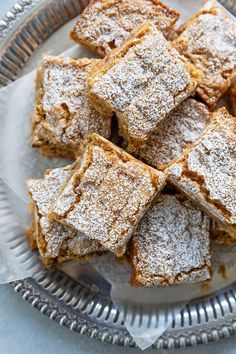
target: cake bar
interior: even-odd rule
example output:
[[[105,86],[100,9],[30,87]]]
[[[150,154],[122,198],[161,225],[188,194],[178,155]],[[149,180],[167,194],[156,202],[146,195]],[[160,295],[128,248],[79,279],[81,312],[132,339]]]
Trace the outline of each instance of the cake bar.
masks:
[[[153,286],[200,282],[210,278],[209,230],[210,219],[199,209],[184,197],[180,194],[175,195],[161,194],[153,206],[147,212],[141,221],[131,241],[131,257],[133,269],[132,279],[131,281],[133,285],[142,286]]]
[[[191,71],[192,67],[184,61],[184,60],[156,28],[151,23],[146,23],[135,29],[123,44],[122,46],[112,51],[109,57],[102,60],[95,65],[88,76],[88,92],[91,102],[97,110],[103,113],[110,114],[113,110],[117,115],[120,133],[128,141],[128,149],[131,153],[137,146],[144,145],[151,132],[156,129],[157,124],[179,104],[194,92],[197,82],[191,75],[198,75],[195,71]]]
[[[123,256],[128,241],[138,223],[158,192],[163,188],[166,179],[166,175],[144,164],[110,142],[94,133],[89,136],[84,144],[84,150],[79,152],[79,157],[77,168],[63,190],[49,215],[51,219],[58,221],[84,234],[89,239],[95,239],[105,248],[119,256]]]
[[[210,108],[214,108],[216,103],[223,95],[229,87],[232,78],[236,71],[236,25],[235,20],[228,17],[223,9],[213,1],[208,1],[200,11],[198,12],[180,28],[178,38],[174,40],[174,44],[177,49],[190,63],[194,64],[201,73],[202,77],[196,91],[198,95]]]
[[[31,118],[32,130],[31,146],[40,148],[41,154],[48,156],[53,156],[57,155],[67,157],[73,157],[83,138],[87,133],[96,132],[108,138],[111,132],[111,122],[110,118],[101,116],[90,104],[87,98],[86,89],[86,82],[88,74],[94,64],[99,61],[95,59],[76,59],[48,56],[44,56],[42,62],[42,67],[38,70],[36,80],[36,99],[35,108]]]
[[[183,152],[191,144],[197,140],[210,121],[211,114],[205,105],[191,98],[189,98],[183,102],[174,110],[170,114],[170,115],[161,121],[155,131],[151,134],[145,147],[136,150],[135,155],[148,164],[160,170],[164,169],[173,163]]]
[[[229,114],[224,107],[213,113],[212,121],[196,144],[185,152],[176,162],[167,169],[169,176],[169,181],[171,182],[184,193],[195,202],[213,218],[217,221],[220,227],[231,235],[231,237],[236,238],[236,185],[235,181],[236,171],[236,119]]]
[[[27,184],[31,199],[31,208],[33,219],[31,228],[28,234],[31,246],[35,248],[36,244],[42,260],[46,266],[50,266],[69,260],[81,259],[93,252],[102,251],[102,248],[97,241],[89,240],[81,233],[67,227],[57,222],[51,221],[48,219],[47,214],[50,208],[58,196],[62,186],[69,177],[71,172],[72,166],[67,166],[63,168],[57,168],[46,172],[44,179],[27,180]]]
[[[77,22],[70,34],[70,37],[75,41],[85,46],[103,56],[109,53],[113,49],[120,46],[133,29],[144,22],[151,22],[166,36],[168,35],[179,17],[179,13],[157,0],[92,0],[79,17]]]

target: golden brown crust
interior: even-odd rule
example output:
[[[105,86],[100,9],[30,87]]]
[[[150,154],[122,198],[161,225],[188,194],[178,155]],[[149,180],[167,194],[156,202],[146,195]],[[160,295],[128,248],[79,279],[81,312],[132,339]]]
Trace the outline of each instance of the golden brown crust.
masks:
[[[179,36],[172,42],[177,50],[202,72],[202,78],[196,90],[197,95],[213,110],[217,102],[229,88],[232,77],[235,75],[236,67],[235,59],[236,55],[236,26],[235,21],[225,15],[225,13],[215,1],[208,1],[205,5],[184,24],[182,25],[178,31]]]
[[[32,251],[35,250],[37,250],[38,249],[35,237],[34,236],[34,230],[33,232],[34,225],[32,225],[27,231],[27,237],[30,248]]]
[[[40,147],[38,150],[39,154],[44,157],[53,157],[70,158],[74,158],[76,153],[76,151],[74,150],[64,149],[66,148],[52,145],[48,145],[45,147]]]
[[[221,228],[217,223],[213,221],[212,226],[211,224],[210,235],[211,239],[215,242],[226,246],[236,245],[236,238],[232,238],[231,235]]]
[[[161,33],[150,23],[146,23],[141,25],[133,31],[127,39],[123,42],[122,46],[112,51],[110,55],[94,66],[89,75],[87,82],[87,87],[88,93],[91,103],[100,113],[111,115],[113,110],[116,112],[119,123],[119,128],[120,134],[128,141],[128,150],[131,152],[135,150],[135,147],[144,145],[151,132],[155,130],[158,123],[180,103],[185,99],[192,94],[197,84],[198,73],[196,69],[183,58],[177,52],[165,39]],[[157,74],[162,73],[161,77]]]
[[[38,232],[38,215],[36,206],[33,200],[30,197],[30,202],[28,206],[29,211],[32,217],[32,219],[31,224],[26,233],[28,242],[31,250],[37,250],[38,248],[37,242]]]
[[[157,0],[92,0],[79,17],[76,24],[70,33],[70,38],[103,56],[109,54],[111,50],[121,45],[122,43],[132,30],[143,22],[151,22],[166,36],[168,35],[179,17],[179,13]]]
[[[87,99],[86,86],[86,82],[87,76],[93,65],[97,63],[98,59],[88,59],[86,58],[78,59],[48,56],[44,56],[41,67],[37,72],[35,84],[36,88],[36,95],[35,108],[31,118],[32,135],[31,142],[31,146],[40,148],[40,153],[45,156],[50,156],[73,157],[74,153],[78,148],[84,136],[88,133],[95,131],[107,137],[110,137],[111,127],[111,120],[100,115],[92,108]]]
[[[48,214],[50,218],[66,225],[76,230],[84,233],[88,239],[95,239],[105,248],[113,252],[118,256],[122,256],[125,252],[126,246],[133,231],[158,192],[164,187],[166,177],[164,173],[158,171],[144,164],[107,140],[94,133],[89,136],[85,142],[80,153],[79,161],[69,182],[64,185],[64,188],[50,213]]]

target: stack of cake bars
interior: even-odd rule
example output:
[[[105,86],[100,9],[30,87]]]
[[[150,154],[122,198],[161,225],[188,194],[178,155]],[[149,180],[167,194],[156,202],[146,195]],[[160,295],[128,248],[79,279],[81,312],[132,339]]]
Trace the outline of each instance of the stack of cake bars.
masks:
[[[166,285],[199,282],[211,279],[210,239],[225,244],[234,244],[236,240],[236,117],[236,24],[214,1],[210,1],[179,28],[175,25],[180,13],[156,0],[92,0],[80,16],[70,35],[71,39],[97,53],[102,59],[72,58],[44,56],[36,78],[36,97],[35,108],[31,118],[32,134],[30,145],[37,148],[43,156],[57,156],[74,158],[74,162],[67,166],[46,171],[42,179],[26,181],[31,201],[32,224],[28,234],[31,247],[39,250],[41,259],[47,267],[69,260],[86,259],[97,253],[112,252],[118,257],[126,255],[132,265],[132,284],[140,286]],[[219,100],[226,94],[232,102],[230,107],[219,107]]]

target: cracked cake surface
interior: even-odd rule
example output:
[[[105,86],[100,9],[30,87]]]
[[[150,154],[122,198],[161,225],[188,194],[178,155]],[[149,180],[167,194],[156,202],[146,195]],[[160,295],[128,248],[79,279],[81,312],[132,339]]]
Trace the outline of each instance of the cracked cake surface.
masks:
[[[220,224],[220,227],[231,235],[231,237],[236,238],[236,185],[235,181],[236,171],[236,118],[230,115],[225,108],[222,108],[213,113],[213,117],[211,122],[196,144],[185,152],[182,157],[167,169],[169,176],[169,180],[178,188],[202,208],[214,219]]]
[[[210,113],[205,105],[191,98],[189,98],[183,102],[174,110],[170,114],[170,115],[161,121],[155,131],[151,134],[145,147],[136,150],[134,154],[146,163],[160,170],[164,169],[174,162],[174,160],[180,156],[187,147],[197,140],[210,121]]]
[[[188,61],[196,66],[201,73],[202,78],[199,83],[196,92],[199,96],[210,108],[214,108],[215,104],[223,95],[230,86],[230,82],[236,71],[236,25],[235,20],[227,16],[225,11],[213,1],[208,1],[203,8],[198,12],[181,27],[179,31],[179,37],[174,40],[174,45],[181,54],[185,56]]]
[[[27,180],[27,185],[31,198],[33,219],[31,233],[31,240],[35,240],[40,253],[41,258],[45,265],[50,266],[56,263],[60,263],[66,260],[73,259],[80,259],[81,257],[97,251],[101,251],[102,247],[95,241],[89,240],[81,233],[67,227],[55,221],[52,221],[46,216],[58,196],[61,188],[70,175],[71,171],[71,166],[67,166],[63,168],[58,168],[48,171],[45,175],[44,179],[32,180]]]
[[[179,13],[159,1],[155,0],[92,0],[79,17],[77,22],[70,34],[70,37],[77,42],[86,46],[103,56],[110,53],[111,50],[120,46],[133,29],[144,22],[151,22],[166,36],[169,34],[179,17]]]
[[[36,97],[35,108],[31,118],[32,132],[31,145],[34,147],[39,147],[42,154],[51,156],[56,155],[73,157],[75,152],[78,148],[84,136],[89,133],[96,132],[108,138],[111,132],[111,122],[110,118],[102,116],[92,107],[88,100],[86,90],[86,82],[88,74],[94,64],[98,63],[98,59],[89,59],[85,58],[79,59],[66,58],[50,56],[44,56],[42,62],[41,68],[38,70],[36,80]]]
[[[161,194],[153,206],[146,213],[133,236],[131,243],[131,257],[133,269],[132,282],[135,285],[144,286],[167,285],[185,283],[191,283],[204,281],[210,278],[209,228],[210,220],[201,210],[180,194],[175,195]]]
[[[163,188],[166,178],[165,174],[150,167],[137,160],[110,142],[96,134],[92,134],[87,138],[87,142],[84,147],[84,151],[80,155],[80,163],[61,193],[50,214],[50,218],[61,222],[83,233],[90,239],[95,239],[108,250],[115,253],[120,257],[125,251],[127,243],[139,221],[159,191]]]
[[[132,151],[134,146],[143,145],[159,122],[164,118],[180,103],[193,93],[197,84],[196,78],[198,74],[192,66],[186,62],[156,28],[151,24],[146,23],[135,29],[120,48],[112,51],[110,55],[102,60],[94,66],[89,75],[87,83],[88,94],[91,102],[98,111],[110,114],[113,110],[116,114],[118,119],[120,134],[127,140],[129,150]]]

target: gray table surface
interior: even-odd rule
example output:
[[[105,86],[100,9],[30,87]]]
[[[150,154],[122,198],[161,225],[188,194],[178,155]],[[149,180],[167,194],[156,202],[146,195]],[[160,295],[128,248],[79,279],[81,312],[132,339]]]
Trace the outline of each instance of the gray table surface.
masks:
[[[64,354],[68,353],[73,354],[101,354],[105,353],[114,354],[123,353],[127,354],[142,353],[137,349],[129,349],[116,346],[111,346],[74,333],[52,321],[33,308],[16,294],[9,285],[0,285],[0,354],[39,354],[43,353],[50,354]],[[182,350],[175,350],[174,352],[184,354],[199,354],[201,353],[208,354],[212,353],[217,354],[236,354],[236,335],[219,342],[193,348],[189,348]],[[0,19],[16,1],[17,0],[0,0]],[[162,350],[157,353],[164,354],[168,354],[173,353],[173,350]],[[146,350],[145,353],[154,353],[154,350]]]

